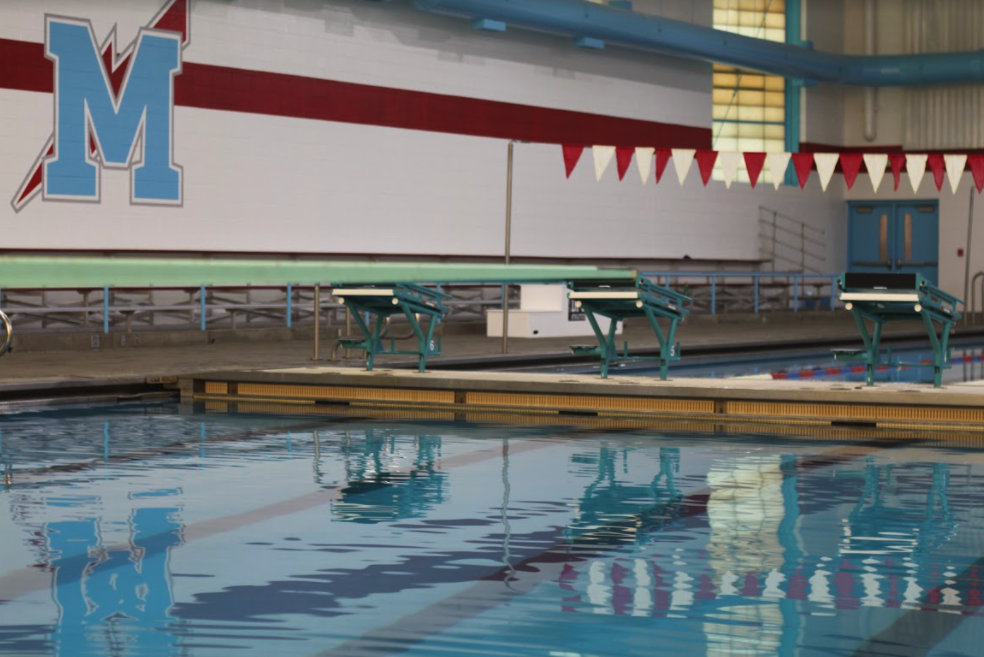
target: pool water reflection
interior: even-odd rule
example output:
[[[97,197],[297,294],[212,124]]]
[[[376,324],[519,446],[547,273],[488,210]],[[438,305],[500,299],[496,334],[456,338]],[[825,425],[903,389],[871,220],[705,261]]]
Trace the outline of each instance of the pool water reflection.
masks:
[[[980,655],[984,568],[984,451],[916,440],[847,442],[560,427],[529,428],[417,422],[376,422],[214,414],[165,405],[86,408],[7,415],[0,422],[0,655],[388,655]]]

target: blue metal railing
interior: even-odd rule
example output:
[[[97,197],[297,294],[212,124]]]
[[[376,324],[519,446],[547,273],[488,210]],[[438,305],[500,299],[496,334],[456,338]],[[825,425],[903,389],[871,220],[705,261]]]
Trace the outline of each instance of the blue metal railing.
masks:
[[[818,307],[820,300],[825,299],[830,310],[834,310],[836,306],[835,294],[837,274],[829,273],[771,272],[644,272],[642,275],[659,284],[669,287],[704,285],[710,285],[710,299],[709,312],[716,315],[718,307],[717,299],[720,285],[729,285],[745,287],[751,285],[753,298],[752,305],[754,314],[761,311],[761,281],[765,278],[770,288],[780,287],[792,288],[791,310],[798,312],[801,306],[801,301],[813,301],[814,307]],[[811,298],[806,298],[801,293],[809,287],[813,287],[817,293]]]
[[[120,290],[108,286],[101,288],[102,297],[93,304],[54,305],[48,306],[5,304],[7,315],[24,315],[43,321],[45,317],[60,318],[76,315],[85,316],[78,328],[86,327],[90,318],[100,322],[102,331],[108,334],[118,323],[120,315],[126,320],[126,330],[130,330],[130,321],[137,315],[159,312],[173,315],[180,312],[188,313],[190,325],[203,331],[214,326],[217,321],[228,319],[236,326],[231,314],[256,314],[291,328],[303,317],[307,319],[313,311],[313,299],[298,299],[294,296],[314,287],[286,283],[282,286],[265,286],[256,289],[279,290],[284,296],[259,303],[226,301],[211,296],[226,288],[201,285],[194,289],[197,299],[192,295],[183,303],[159,305],[136,302],[121,302],[116,295]],[[708,313],[716,314],[735,301],[757,313],[767,309],[776,309],[775,300],[780,299],[780,310],[797,311],[808,308],[835,307],[835,291],[837,274],[778,272],[642,272],[643,276],[658,284],[674,289],[709,287]],[[461,299],[451,302],[452,308],[474,306],[503,308],[514,285],[491,281],[483,285],[476,283],[462,287],[492,287],[501,289],[501,299]],[[449,283],[428,283],[439,290],[459,287]],[[156,292],[179,291],[189,293],[188,288],[155,288]],[[699,295],[698,303],[702,309],[708,296]],[[339,304],[321,303],[323,309],[337,308]],[[721,299],[725,291],[731,293],[726,300]],[[4,289],[6,294],[17,290]],[[812,288],[813,295],[805,293]]]

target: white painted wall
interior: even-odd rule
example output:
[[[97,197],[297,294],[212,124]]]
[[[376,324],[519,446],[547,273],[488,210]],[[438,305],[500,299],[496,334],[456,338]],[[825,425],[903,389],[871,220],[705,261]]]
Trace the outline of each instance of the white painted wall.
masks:
[[[597,183],[589,150],[568,181],[562,167],[555,166],[560,157],[557,147],[541,145],[522,145],[516,149],[516,176],[524,182],[514,191],[513,230],[515,255],[532,255],[548,251],[578,257],[597,255],[608,257],[659,258],[682,258],[685,254],[695,259],[758,258],[759,205],[812,224],[828,232],[828,262],[833,272],[842,266],[844,238],[840,228],[845,205],[835,182],[825,195],[814,173],[806,189],[782,187],[777,192],[771,185],[759,184],[754,190],[747,184],[734,183],[729,191],[722,182],[712,182],[704,188],[695,162],[684,186],[680,186],[671,160],[660,184],[642,184],[635,162],[620,182],[613,163]]]
[[[186,176],[183,208],[129,206],[127,173],[104,171],[101,204],[71,204],[34,201],[19,214],[0,204],[0,249],[169,250],[495,256],[501,254],[505,196],[506,143],[501,140],[408,130],[178,107],[175,111],[175,155]],[[614,49],[601,54],[574,49],[565,39],[516,31],[492,35],[471,31],[463,21],[418,13],[408,2],[372,3],[343,0],[200,0],[192,3],[192,41],[184,56],[189,61],[703,127],[711,124],[710,66]],[[737,185],[727,192],[720,182],[703,189],[695,165],[685,188],[678,187],[671,166],[662,184],[642,186],[634,169],[623,183],[616,182],[614,163],[602,183],[594,182],[589,150],[571,180],[565,179],[559,145],[518,144],[516,151],[513,254],[531,256],[649,258],[756,258],[759,204],[827,228],[832,269],[840,268],[843,204],[838,193],[821,194],[814,178],[806,192]],[[70,0],[10,0],[0,5],[0,38],[42,42],[44,12],[91,18],[99,39],[116,23],[123,42],[158,10],[161,0],[103,0],[83,4]],[[0,89],[0,189],[11,198],[52,128],[52,96]],[[679,3],[637,1],[636,9],[709,23],[711,2]]]

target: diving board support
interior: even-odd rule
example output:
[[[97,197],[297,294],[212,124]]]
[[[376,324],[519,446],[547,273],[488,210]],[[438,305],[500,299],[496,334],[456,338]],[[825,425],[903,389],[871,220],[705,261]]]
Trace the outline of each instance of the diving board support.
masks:
[[[429,356],[441,354],[442,345],[440,337],[435,344],[434,337],[436,328],[449,309],[444,303],[450,296],[441,292],[411,283],[383,284],[352,286],[336,286],[330,291],[350,312],[362,337],[343,337],[338,340],[343,349],[365,350],[366,370],[373,371],[376,355],[416,355],[418,359],[418,372],[426,372],[426,363]],[[396,348],[395,338],[391,339],[388,349],[384,344],[385,332],[393,315],[405,315],[417,343],[417,350],[401,350]],[[428,318],[425,328],[420,320],[422,316]]]
[[[691,300],[688,296],[654,284],[642,278],[608,282],[573,282],[569,284],[571,291],[568,296],[585,315],[598,341],[598,347],[572,346],[572,352],[579,355],[596,354],[601,357],[601,377],[607,378],[612,363],[630,361],[659,361],[661,380],[667,380],[669,364],[680,359],[680,349],[676,339],[677,326],[690,313],[683,305]],[[656,335],[659,345],[659,357],[630,356],[625,342],[623,354],[619,355],[615,342],[618,323],[630,317],[645,317]],[[607,333],[602,329],[597,319],[598,315],[610,319]],[[660,319],[668,320],[668,326],[665,330],[659,323]]]
[[[931,284],[919,274],[863,274],[847,273],[837,278],[838,297],[852,313],[861,335],[864,349],[860,350],[834,350],[835,360],[864,360],[866,367],[866,385],[874,386],[874,374],[879,366],[891,364],[880,362],[880,340],[884,325],[890,321],[923,319],[933,352],[932,363],[898,363],[910,367],[933,367],[934,387],[942,387],[942,370],[951,366],[951,360],[948,342],[953,326],[962,316],[957,307],[964,302]],[[866,322],[871,322],[871,331]]]

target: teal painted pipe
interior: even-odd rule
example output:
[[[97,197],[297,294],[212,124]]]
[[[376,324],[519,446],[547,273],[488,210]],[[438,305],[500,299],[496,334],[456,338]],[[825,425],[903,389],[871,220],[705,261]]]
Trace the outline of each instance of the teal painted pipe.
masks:
[[[420,10],[470,19],[489,19],[503,22],[509,26],[577,38],[594,38],[610,44],[662,54],[717,62],[787,77],[819,82],[863,86],[908,86],[981,82],[984,78],[984,51],[936,54],[887,56],[860,56],[818,52],[800,45],[781,43],[748,37],[688,23],[578,0],[414,0],[415,6]]]

